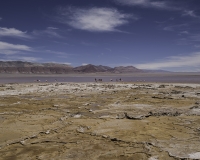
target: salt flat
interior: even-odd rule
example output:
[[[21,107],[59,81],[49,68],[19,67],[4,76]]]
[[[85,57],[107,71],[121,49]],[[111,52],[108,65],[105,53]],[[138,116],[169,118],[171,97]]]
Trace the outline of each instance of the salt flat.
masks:
[[[69,160],[90,159],[108,160],[112,159],[127,160],[134,159],[154,160],[158,159],[162,160],[187,159],[200,159],[200,117],[199,119],[200,111],[200,84],[148,83],[142,83],[104,82],[102,83],[46,83],[4,84],[0,85],[0,130],[0,159],[31,159],[65,159]]]

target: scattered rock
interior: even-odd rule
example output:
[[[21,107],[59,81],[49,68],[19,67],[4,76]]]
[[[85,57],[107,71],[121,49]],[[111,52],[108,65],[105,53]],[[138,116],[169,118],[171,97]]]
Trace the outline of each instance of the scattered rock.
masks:
[[[33,135],[29,137],[30,139],[37,138],[37,135]]]
[[[83,115],[78,114],[73,116],[75,118],[79,118]]]
[[[120,141],[116,138],[110,138],[111,141]]]
[[[147,159],[149,160],[158,160],[158,156],[154,156],[149,158]]]
[[[82,104],[85,106],[89,106],[90,103],[85,103],[87,104]]]
[[[187,89],[193,89],[193,87],[187,86],[175,86],[174,88]]]
[[[79,127],[78,129],[77,127],[77,132],[81,133],[85,133],[83,132],[85,131],[83,127]]]
[[[150,111],[149,114],[151,116],[179,116],[183,113],[178,111],[172,110],[163,110],[165,109],[159,111],[155,110],[157,111]]]
[[[200,109],[200,106],[192,106],[194,107],[190,107],[190,109]]]
[[[25,140],[21,140],[23,141],[20,141],[20,144],[25,145]]]
[[[44,133],[47,134],[51,133],[50,132],[50,130],[48,130]]]
[[[161,85],[157,88],[165,88],[165,85]]]
[[[98,117],[101,119],[105,119],[110,118],[110,115],[103,115]]]
[[[93,132],[94,133],[89,134],[92,136],[96,136],[97,134]]]
[[[67,116],[63,116],[65,117],[61,117],[60,120],[63,121],[67,119],[69,117]]]
[[[173,90],[172,89],[171,94],[181,94],[183,92],[181,91]]]
[[[115,104],[120,104],[120,101],[116,101],[118,102],[115,102]]]
[[[104,135],[101,136],[104,138],[108,138],[108,136]]]
[[[130,113],[124,113],[126,118],[129,119],[137,120],[141,120],[145,118],[150,116],[150,114],[144,115],[137,115]]]
[[[196,152],[196,153],[189,154],[189,158],[194,159],[200,159],[200,152]]]
[[[124,113],[119,113],[121,114],[117,114],[116,119],[124,119],[126,117]]]
[[[158,96],[152,96],[152,98],[157,99],[174,99],[172,97],[168,97]]]

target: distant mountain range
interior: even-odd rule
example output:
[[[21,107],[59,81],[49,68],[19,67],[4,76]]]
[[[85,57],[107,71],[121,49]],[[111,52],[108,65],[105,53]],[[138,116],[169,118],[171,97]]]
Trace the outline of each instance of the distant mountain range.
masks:
[[[32,74],[57,74],[76,73],[136,73],[149,72],[151,71],[143,70],[139,69],[132,66],[125,66],[127,67],[121,66],[112,68],[107,66],[98,65],[98,66],[90,64],[82,66],[77,67],[73,67],[69,65],[65,64],[51,63],[36,63],[17,61],[0,61],[0,73],[13,73]]]
[[[143,70],[138,69],[132,66],[123,67],[123,66],[111,68],[111,67],[99,65],[97,66],[90,64],[86,65],[73,68],[73,70],[74,72],[89,73],[103,72],[114,73],[128,73],[139,72],[143,72]]]

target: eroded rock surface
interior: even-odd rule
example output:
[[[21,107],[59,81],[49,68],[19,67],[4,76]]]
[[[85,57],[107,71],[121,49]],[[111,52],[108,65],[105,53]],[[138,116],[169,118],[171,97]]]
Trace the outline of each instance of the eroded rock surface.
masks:
[[[0,86],[0,159],[11,160],[30,160],[41,159],[78,160],[82,159],[115,160],[161,160],[194,159],[200,159],[200,98],[199,94],[200,85],[194,84],[165,84],[117,83],[113,82],[111,83],[44,83],[22,84],[5,84]]]

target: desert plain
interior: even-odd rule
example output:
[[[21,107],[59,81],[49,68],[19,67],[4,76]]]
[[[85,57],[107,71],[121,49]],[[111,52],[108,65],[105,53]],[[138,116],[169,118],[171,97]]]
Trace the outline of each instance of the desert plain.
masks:
[[[123,82],[98,82],[76,83],[46,82],[40,83],[36,83],[6,84],[0,84],[0,159],[5,160],[88,160],[179,160],[200,159],[200,84],[167,83]]]

